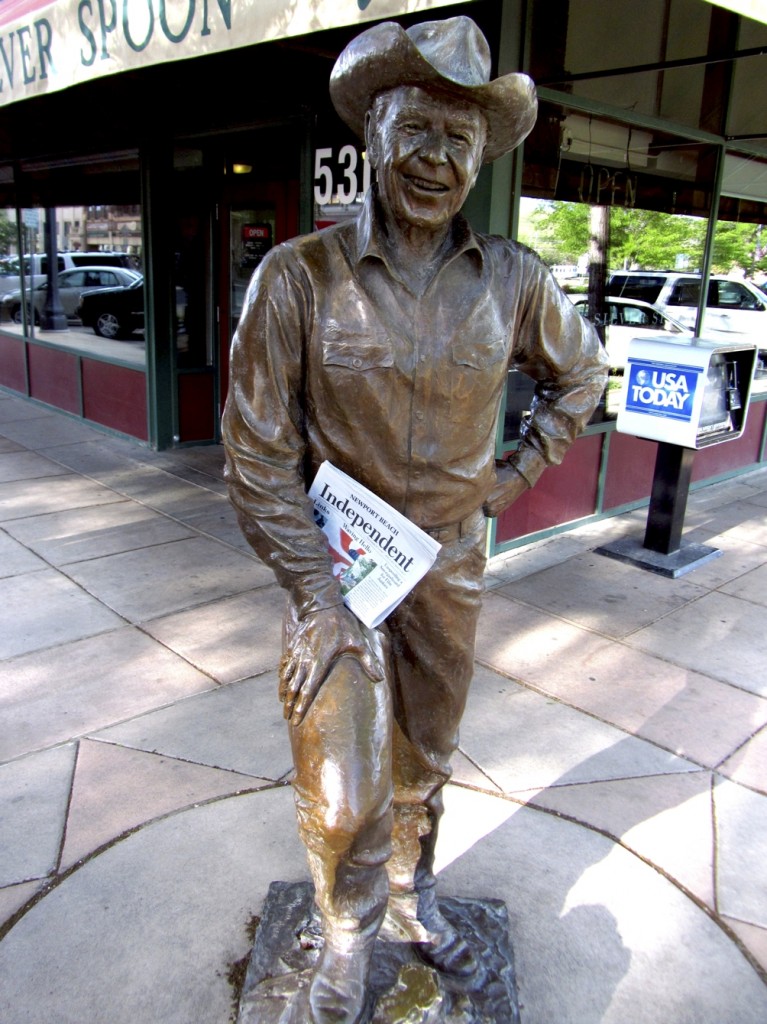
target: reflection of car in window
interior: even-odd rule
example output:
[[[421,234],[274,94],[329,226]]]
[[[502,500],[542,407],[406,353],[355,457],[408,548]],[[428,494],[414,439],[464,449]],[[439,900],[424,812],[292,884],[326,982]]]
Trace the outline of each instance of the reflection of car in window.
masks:
[[[47,254],[37,253],[21,257],[17,255],[3,257],[0,261],[0,296],[21,288],[21,272],[23,268],[25,287],[32,288],[46,283],[48,268]],[[140,268],[137,258],[127,253],[99,251],[71,251],[57,254],[57,267],[60,272],[70,269],[85,267],[109,267],[136,271]]]
[[[767,380],[767,294],[749,281],[736,279],[720,275],[712,275],[709,282],[702,335],[714,339],[725,334],[731,340],[755,344],[757,348],[756,378]],[[670,315],[690,330],[694,329],[697,319],[701,282],[700,275],[674,272],[648,271],[624,271],[611,274],[606,290],[610,296],[628,298],[642,298]]]
[[[756,311],[763,311],[765,307],[763,300],[742,283],[730,280],[711,282],[715,287],[715,307],[722,309],[738,309]]]
[[[61,308],[70,322],[78,322],[77,308],[83,291],[90,288],[119,287],[130,285],[137,280],[141,280],[141,275],[135,271],[122,268],[92,267],[85,266],[61,271],[58,276],[58,291]],[[36,324],[40,323],[47,298],[47,279],[43,279],[31,289],[31,298],[27,302],[27,319],[33,319]],[[21,289],[17,289],[2,297],[2,307],[3,319],[9,319],[20,324],[23,318]]]
[[[129,339],[133,332],[144,327],[144,298],[143,277],[139,278],[127,287],[120,287],[87,291],[83,293],[78,310],[79,316],[84,326],[92,327],[96,334],[107,339]]]
[[[709,281],[703,334],[744,334],[761,349],[767,348],[767,296],[750,282],[713,274]],[[608,295],[644,300],[669,313],[688,328],[695,328],[700,297],[701,275],[671,272],[625,271],[611,274],[607,287]]]
[[[605,299],[604,312],[601,321],[605,329],[605,345],[613,372],[622,373],[626,363],[629,343],[633,337],[652,335],[666,341],[683,336],[692,336],[691,330],[658,308],[640,299],[629,299],[609,296]],[[582,315],[586,316],[588,312],[588,299],[576,299],[575,306]]]

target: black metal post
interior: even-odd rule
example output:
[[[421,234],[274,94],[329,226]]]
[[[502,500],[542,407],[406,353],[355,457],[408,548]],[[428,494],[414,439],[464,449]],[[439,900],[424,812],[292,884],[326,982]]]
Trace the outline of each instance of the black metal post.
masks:
[[[679,551],[690,485],[695,450],[664,442],[659,442],[644,542],[645,548],[667,555]]]
[[[622,537],[595,550],[599,553],[671,578],[676,578],[721,555],[721,551],[712,547],[692,542],[681,543],[695,450],[666,442],[659,442],[644,541],[632,537]]]
[[[48,267],[46,291],[46,300],[43,308],[41,320],[41,329],[49,331],[68,331],[68,322],[60,301],[58,286],[58,258],[56,232],[56,220],[55,209],[46,207],[45,216],[45,247]]]

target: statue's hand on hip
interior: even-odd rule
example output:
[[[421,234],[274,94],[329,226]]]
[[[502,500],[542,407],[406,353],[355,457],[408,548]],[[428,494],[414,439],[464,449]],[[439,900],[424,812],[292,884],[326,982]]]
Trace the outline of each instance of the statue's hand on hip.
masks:
[[[280,667],[280,698],[283,703],[284,717],[297,726],[304,717],[320,689],[338,660],[344,656],[351,656],[357,660],[365,673],[374,681],[384,680],[383,652],[379,635],[373,630],[368,630],[343,604],[315,612],[300,621],[289,639]]]
[[[496,483],[488,495],[483,506],[483,511],[487,517],[493,518],[499,515],[529,488],[528,481],[513,466],[506,462],[496,462]]]

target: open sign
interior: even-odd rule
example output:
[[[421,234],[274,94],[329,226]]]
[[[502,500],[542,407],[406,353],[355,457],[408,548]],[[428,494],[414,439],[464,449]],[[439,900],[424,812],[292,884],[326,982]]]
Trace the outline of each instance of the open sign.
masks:
[[[271,248],[273,243],[272,236],[272,226],[268,223],[253,223],[243,225],[241,229],[242,248],[241,267],[254,269]]]

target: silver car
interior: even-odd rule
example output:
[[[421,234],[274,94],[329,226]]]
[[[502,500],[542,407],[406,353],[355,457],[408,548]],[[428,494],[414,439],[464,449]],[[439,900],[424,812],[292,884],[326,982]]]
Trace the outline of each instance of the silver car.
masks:
[[[82,293],[87,289],[127,286],[142,278],[139,272],[127,268],[96,266],[84,266],[61,271],[58,276],[58,287],[61,306],[68,320],[74,322],[79,322],[76,313]],[[15,290],[2,298],[3,319],[18,323],[22,323],[22,295],[20,290]],[[35,285],[32,291],[32,302],[27,304],[28,316],[36,324],[40,324],[46,300],[47,283],[44,281]]]

